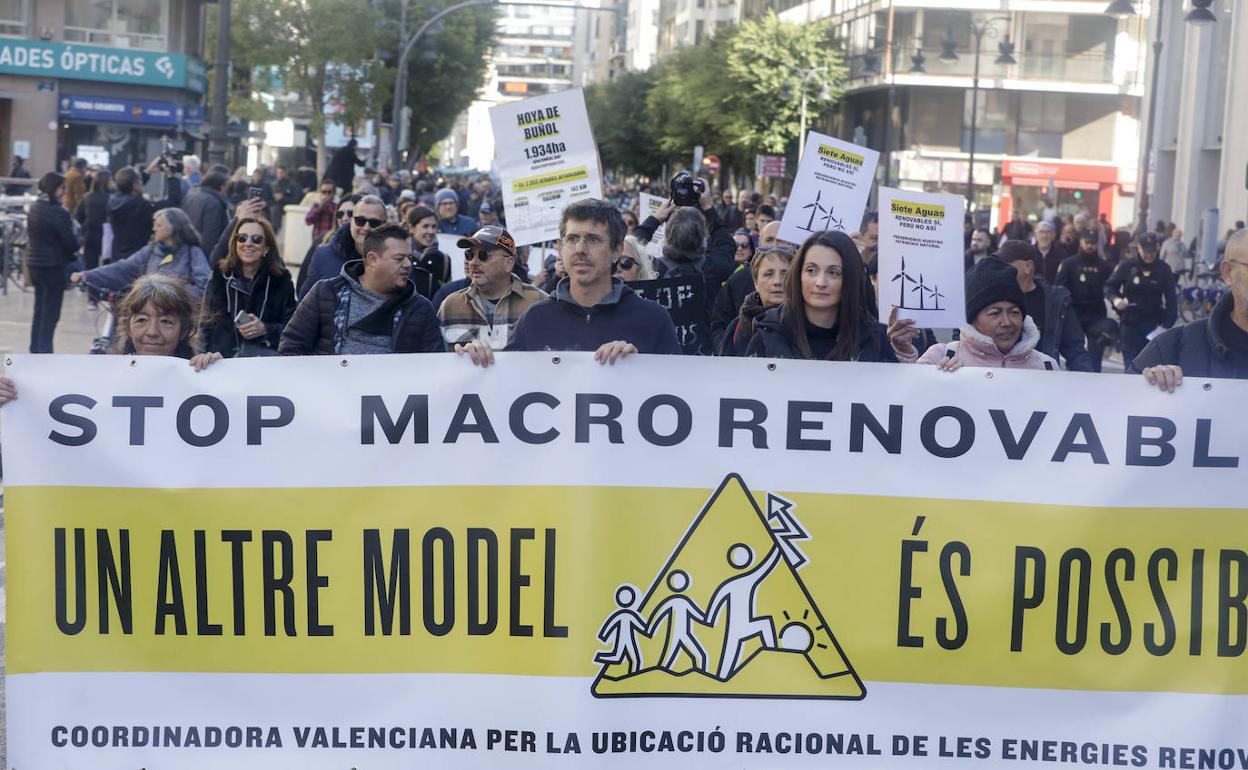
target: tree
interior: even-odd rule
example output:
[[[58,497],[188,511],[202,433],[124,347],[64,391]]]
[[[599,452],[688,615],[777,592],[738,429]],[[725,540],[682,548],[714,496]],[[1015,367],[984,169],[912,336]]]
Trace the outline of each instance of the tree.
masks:
[[[805,87],[808,101],[808,125],[819,115],[822,107],[838,98],[846,73],[840,44],[829,21],[800,24],[784,23],[770,10],[764,17],[744,23],[727,44],[726,71],[740,97],[728,118],[727,130],[730,144],[751,156],[755,153],[782,153],[799,132],[801,92]],[[820,101],[821,92],[826,88],[831,100]],[[813,70],[821,70],[805,80],[803,74]]]
[[[668,158],[660,148],[659,138],[647,114],[647,99],[655,84],[654,69],[643,72],[628,72],[607,83],[590,86],[585,92],[587,110],[605,167],[626,174],[655,175]]]

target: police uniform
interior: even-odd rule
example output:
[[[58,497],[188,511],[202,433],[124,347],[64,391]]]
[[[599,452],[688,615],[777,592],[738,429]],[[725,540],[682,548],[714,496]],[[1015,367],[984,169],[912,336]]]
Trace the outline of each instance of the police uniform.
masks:
[[[1113,271],[1113,266],[1097,253],[1087,254],[1080,252],[1063,260],[1058,268],[1055,284],[1068,290],[1072,298],[1072,308],[1084,332],[1094,371],[1100,372],[1105,347],[1110,345],[1118,338],[1119,330],[1118,323],[1108,317],[1105,301],[1105,286]]]
[[[1167,264],[1156,257],[1158,244],[1155,234],[1144,235],[1140,245],[1154,254],[1154,261],[1147,263],[1138,256],[1120,262],[1105,285],[1105,296],[1112,303],[1119,298],[1126,299],[1128,306],[1119,311],[1122,327],[1121,339],[1125,367],[1129,368],[1131,363],[1147,344],[1149,335],[1159,326],[1167,328],[1172,327],[1177,319],[1177,296],[1175,279],[1172,270]]]

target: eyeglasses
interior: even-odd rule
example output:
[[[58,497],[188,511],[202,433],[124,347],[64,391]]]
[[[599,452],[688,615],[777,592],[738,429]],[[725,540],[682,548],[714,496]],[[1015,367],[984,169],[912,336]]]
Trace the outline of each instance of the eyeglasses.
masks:
[[[625,256],[618,259],[617,266],[619,270],[631,270],[638,264],[636,258]]]
[[[336,218],[341,219],[352,216],[353,210],[347,209],[345,210],[340,210],[336,212]]]
[[[1224,261],[1229,263],[1238,265],[1248,267],[1248,262],[1240,261],[1241,260],[1228,259],[1224,258],[1223,262]]]
[[[259,245],[265,241],[265,236],[261,234],[251,234],[251,235],[240,233],[236,235],[236,242],[239,244],[244,244],[249,241],[255,245]]]
[[[576,234],[568,234],[563,237],[562,241],[564,245],[570,248],[576,248],[583,242],[587,248],[598,248],[603,246],[607,243],[607,239],[600,235],[592,233],[584,236]]]
[[[367,226],[368,228],[373,229],[380,227],[385,224],[385,220],[370,218],[362,216],[353,216],[352,220],[357,227],[363,228]]]

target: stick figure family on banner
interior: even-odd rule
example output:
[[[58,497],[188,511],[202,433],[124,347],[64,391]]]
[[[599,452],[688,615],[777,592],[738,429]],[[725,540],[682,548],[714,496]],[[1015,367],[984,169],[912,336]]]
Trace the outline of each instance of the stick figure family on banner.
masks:
[[[613,644],[613,649],[598,653],[593,660],[604,665],[614,665],[627,661],[630,674],[645,667],[637,640],[638,634],[652,638],[667,619],[667,634],[658,666],[671,672],[682,651],[689,656],[695,669],[725,681],[739,669],[742,650],[748,641],[758,638],[765,649],[777,649],[777,637],[773,617],[757,615],[757,595],[760,584],[772,573],[780,559],[780,549],[773,546],[765,557],[755,563],[755,552],[747,545],[737,542],[726,553],[728,563],[734,570],[743,571],[720,584],[703,610],[684,593],[692,586],[692,577],[679,568],[667,574],[666,583],[672,594],[655,609],[648,620],[644,618],[633,608],[638,604],[638,592],[632,585],[623,585],[616,590],[615,599],[618,609],[607,618],[598,635],[600,642]],[[714,673],[707,671],[707,653],[694,632],[694,622],[711,627],[717,624],[721,614],[726,615],[727,623],[718,668]]]

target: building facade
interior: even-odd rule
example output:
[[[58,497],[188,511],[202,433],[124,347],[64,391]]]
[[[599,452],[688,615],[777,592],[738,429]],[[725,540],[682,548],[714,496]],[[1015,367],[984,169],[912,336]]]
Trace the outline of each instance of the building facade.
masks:
[[[1185,8],[1180,11],[1167,2],[1161,21],[1162,49],[1157,91],[1144,101],[1144,116],[1147,121],[1150,110],[1156,110],[1153,150],[1141,147],[1141,167],[1149,170],[1150,192],[1147,215],[1150,223],[1160,220],[1177,223],[1188,240],[1201,234],[1210,210],[1218,210],[1218,239],[1238,221],[1248,220],[1248,75],[1248,7],[1233,0],[1216,0],[1210,8],[1217,22],[1201,27],[1184,21]],[[1151,14],[1147,39],[1152,40],[1157,30],[1157,13]],[[1150,55],[1150,79],[1154,64]]]
[[[739,24],[745,12],[745,0],[660,0],[657,58],[661,60],[683,47],[698,44],[726,27]]]
[[[902,187],[967,195],[977,26],[985,31],[981,39],[975,113],[974,201],[982,224],[1007,220],[1015,207],[1034,219],[1050,206],[1062,213],[1086,212],[1118,224],[1132,222],[1146,48],[1141,42],[1145,22],[1137,17],[1121,21],[1105,15],[1106,2],[1002,0],[988,4],[935,0],[780,0],[780,18],[799,23],[830,17],[847,45],[849,72],[844,95],[822,126],[830,132],[886,151],[884,177]]]
[[[113,168],[150,159],[158,154],[166,137],[180,147],[202,133],[205,69],[202,59],[204,9],[201,0],[20,0],[0,4],[0,174],[7,173],[15,156],[22,156],[34,177],[53,169],[74,154]]]

